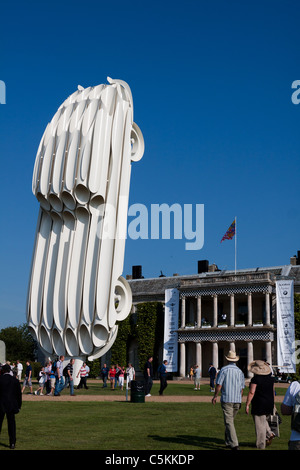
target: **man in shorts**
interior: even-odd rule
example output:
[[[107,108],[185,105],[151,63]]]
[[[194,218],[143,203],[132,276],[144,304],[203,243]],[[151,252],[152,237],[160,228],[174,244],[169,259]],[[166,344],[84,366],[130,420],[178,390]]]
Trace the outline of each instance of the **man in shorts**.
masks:
[[[32,367],[29,360],[26,363],[25,377],[23,382],[22,393],[23,393],[27,385],[30,389],[30,393],[32,394],[33,393],[32,386],[32,381],[31,383],[32,375]]]

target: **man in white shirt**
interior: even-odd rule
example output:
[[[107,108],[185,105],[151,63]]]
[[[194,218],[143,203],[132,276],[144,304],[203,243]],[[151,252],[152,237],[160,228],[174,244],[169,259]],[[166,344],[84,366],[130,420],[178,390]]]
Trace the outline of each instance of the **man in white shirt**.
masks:
[[[201,370],[198,365],[196,365],[194,371],[194,386],[195,386],[194,390],[200,390],[201,372]]]
[[[59,396],[65,385],[65,383],[63,373],[63,362],[65,358],[62,354],[59,358],[59,361],[57,361],[56,366],[56,384],[54,394],[54,396]]]
[[[296,381],[291,383],[286,393],[282,404],[281,405],[281,413],[284,415],[292,415],[295,404],[300,403],[300,381]],[[300,450],[300,432],[292,428],[290,438],[288,445],[288,450]]]
[[[19,381],[21,381],[22,375],[23,367],[22,363],[18,360],[17,361],[17,377]]]

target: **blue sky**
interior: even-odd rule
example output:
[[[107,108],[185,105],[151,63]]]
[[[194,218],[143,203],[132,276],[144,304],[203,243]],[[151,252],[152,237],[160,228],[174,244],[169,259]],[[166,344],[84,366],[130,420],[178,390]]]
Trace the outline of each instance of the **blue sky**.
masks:
[[[153,204],[204,204],[204,247],[197,251],[186,251],[185,240],[127,240],[123,274],[131,274],[131,265],[142,265],[144,277],[157,277],[162,270],[165,275],[197,273],[197,260],[206,259],[224,269],[234,269],[234,241],[219,242],[236,215],[238,223],[237,269],[288,264],[290,257],[300,250],[299,228],[299,142],[300,106],[292,103],[292,82],[300,79],[300,52],[299,3],[290,1],[222,0],[213,1],[191,0],[179,2],[169,0],[146,2],[57,1],[43,2],[33,0],[29,2],[6,2],[1,6],[0,55],[0,79],[6,83],[6,105],[0,104],[1,220],[0,328],[24,324],[27,288],[39,205],[31,191],[32,172],[37,148],[45,127],[62,102],[81,85],[85,87],[105,83],[108,76],[125,80],[131,86],[134,102],[134,117],[145,137],[145,154],[141,161],[133,164],[131,181],[130,204],[139,203],[149,208]]]

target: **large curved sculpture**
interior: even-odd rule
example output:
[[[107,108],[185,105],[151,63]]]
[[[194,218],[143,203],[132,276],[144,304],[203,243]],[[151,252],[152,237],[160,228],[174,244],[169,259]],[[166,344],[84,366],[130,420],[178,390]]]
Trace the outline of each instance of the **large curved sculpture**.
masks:
[[[46,354],[81,358],[96,359],[110,349],[117,335],[117,322],[125,319],[130,312],[132,299],[130,286],[122,276],[127,225],[127,215],[131,168],[131,162],[142,158],[144,151],[143,135],[133,120],[133,103],[130,88],[125,82],[108,78],[109,85],[101,85],[84,89],[80,87],[61,105],[46,129],[39,145],[33,173],[32,190],[40,204],[27,303],[27,320],[30,331]]]

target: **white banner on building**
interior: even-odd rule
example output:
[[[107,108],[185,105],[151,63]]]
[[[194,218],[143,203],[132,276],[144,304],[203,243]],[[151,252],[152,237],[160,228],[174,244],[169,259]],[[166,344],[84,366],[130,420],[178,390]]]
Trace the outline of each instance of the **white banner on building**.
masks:
[[[294,313],[294,281],[290,280],[281,280],[276,282],[276,293],[277,315],[277,355],[278,365],[280,368],[280,372],[289,373],[296,373],[295,360],[295,336]]]
[[[163,360],[168,360],[167,372],[178,372],[178,335],[176,331],[174,331],[178,329],[179,309],[179,293],[178,289],[175,288],[171,289],[165,289],[165,308],[164,331],[164,347]]]

